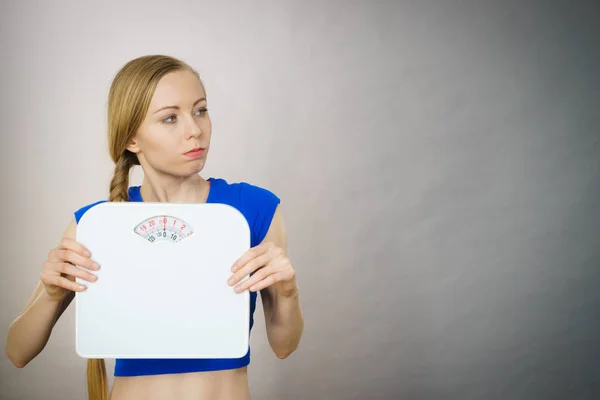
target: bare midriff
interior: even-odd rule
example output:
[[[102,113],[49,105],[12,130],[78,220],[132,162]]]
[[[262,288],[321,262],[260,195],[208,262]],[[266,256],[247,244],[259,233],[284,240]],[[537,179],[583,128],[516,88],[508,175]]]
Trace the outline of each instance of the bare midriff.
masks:
[[[195,372],[176,374],[168,374],[137,376],[115,376],[109,400],[163,400],[167,399],[188,400],[250,400],[248,381],[247,367],[237,369],[206,372]]]

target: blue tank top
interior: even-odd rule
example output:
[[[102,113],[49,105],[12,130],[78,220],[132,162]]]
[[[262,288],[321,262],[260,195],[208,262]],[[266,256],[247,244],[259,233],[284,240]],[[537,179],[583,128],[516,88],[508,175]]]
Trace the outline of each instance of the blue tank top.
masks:
[[[225,179],[211,177],[207,179],[210,183],[209,194],[206,203],[223,203],[237,208],[245,217],[249,225],[251,233],[251,248],[261,243],[268,230],[276,208],[280,200],[275,194],[268,190],[245,182],[229,183]],[[231,369],[247,366],[250,362],[250,345],[245,356],[233,359],[115,359],[114,376],[129,376],[182,373]],[[140,192],[140,186],[133,186],[128,189],[129,201],[138,202],[143,202]],[[250,292],[250,332],[254,323],[253,315],[256,307],[257,292]],[[88,209],[107,200],[101,200],[78,209],[74,214],[77,222]]]

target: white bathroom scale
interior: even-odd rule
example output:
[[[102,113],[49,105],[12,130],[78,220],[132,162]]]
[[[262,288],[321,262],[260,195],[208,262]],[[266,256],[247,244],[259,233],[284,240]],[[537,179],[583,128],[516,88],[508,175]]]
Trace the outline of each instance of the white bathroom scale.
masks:
[[[76,315],[76,353],[85,358],[239,358],[247,354],[249,338],[249,294],[247,290],[239,294],[227,283],[233,263],[250,247],[250,228],[244,216],[235,207],[218,203],[187,204],[181,203],[106,202],[90,207],[78,222],[76,240],[88,248],[101,267],[98,271],[91,271],[99,277],[95,283],[76,278],[77,282],[88,286],[87,290],[75,293]]]

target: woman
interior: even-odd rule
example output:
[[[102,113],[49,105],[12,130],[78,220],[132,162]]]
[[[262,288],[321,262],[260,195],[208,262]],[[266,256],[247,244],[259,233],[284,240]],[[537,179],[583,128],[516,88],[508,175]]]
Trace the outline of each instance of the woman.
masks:
[[[245,182],[230,183],[220,178],[203,179],[199,174],[205,164],[211,136],[211,121],[208,113],[205,89],[197,72],[182,61],[163,55],[142,56],[127,63],[116,75],[109,92],[108,115],[108,133],[110,153],[116,167],[110,184],[109,201],[186,202],[200,203],[219,202],[234,206],[245,216],[251,229],[251,248],[234,263],[229,284],[238,292],[249,290],[251,302],[250,328],[252,328],[257,292],[261,293],[269,344],[278,358],[285,358],[297,348],[303,331],[303,319],[294,269],[287,257],[285,229],[277,196],[267,190]],[[250,359],[250,350],[241,359],[193,360],[116,359],[113,387],[108,389],[104,360],[88,359],[88,393],[91,400],[176,399],[250,399],[247,370]],[[83,214],[102,200],[78,209],[58,246],[50,251],[40,274],[41,278],[23,312],[12,322],[7,338],[6,353],[17,367],[23,368],[42,351],[56,322],[71,302],[75,293],[87,288],[76,284],[76,276],[93,285],[98,267],[93,260],[93,249],[87,249],[76,241],[76,225]],[[141,186],[129,186],[129,172],[134,165],[140,165],[145,174]]]

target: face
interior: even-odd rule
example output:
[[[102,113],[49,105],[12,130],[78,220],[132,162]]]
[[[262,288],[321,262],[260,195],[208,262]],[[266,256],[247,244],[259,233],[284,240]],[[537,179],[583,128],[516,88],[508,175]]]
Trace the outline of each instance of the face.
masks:
[[[188,71],[177,71],[165,75],[159,82],[151,101],[148,111],[142,124],[127,149],[137,154],[144,171],[152,170],[164,174],[181,177],[196,174],[202,170],[205,164],[211,137],[211,121],[208,115],[204,89],[201,83],[193,73]]]

